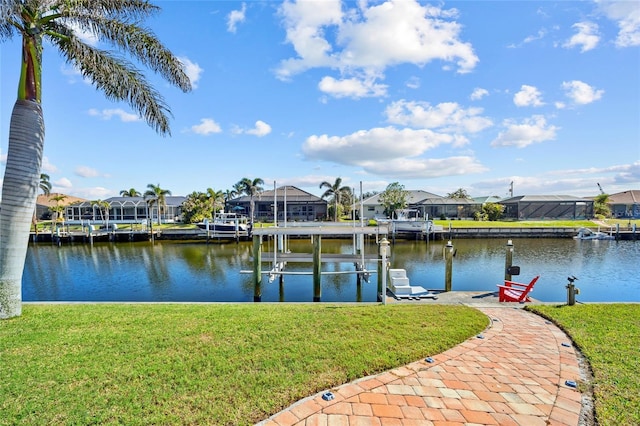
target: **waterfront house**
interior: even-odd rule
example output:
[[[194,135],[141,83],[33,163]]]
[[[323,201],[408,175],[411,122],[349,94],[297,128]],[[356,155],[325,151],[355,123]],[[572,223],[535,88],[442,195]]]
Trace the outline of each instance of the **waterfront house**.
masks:
[[[629,190],[626,191],[610,195],[608,204],[610,208],[613,218],[640,218],[640,190]]]
[[[255,221],[272,222],[274,219],[274,210],[277,210],[278,220],[283,221],[285,217],[285,200],[286,202],[286,217],[287,221],[315,221],[320,220],[327,216],[327,210],[328,204],[326,200],[293,186],[282,186],[272,190],[267,190],[253,196],[254,208],[254,217]],[[249,215],[250,211],[251,196],[244,195],[228,201],[226,211],[238,212]],[[276,202],[276,209],[274,209],[274,199]]]
[[[525,195],[507,198],[498,203],[505,206],[503,217],[507,219],[529,220],[532,219],[564,219],[571,220],[592,218],[594,214],[593,200],[565,195]]]
[[[57,206],[55,205],[67,206],[71,204],[86,201],[86,200],[78,197],[57,193],[51,193],[47,195],[42,194],[37,196],[36,207],[36,216],[37,220],[49,220],[52,218],[52,214],[51,208]],[[54,199],[58,196],[63,196],[64,198],[58,202]]]
[[[368,219],[387,218],[387,215],[380,199],[382,193],[378,193],[362,201],[363,209],[363,218]],[[406,208],[411,209],[417,208],[418,203],[429,198],[438,198],[441,196],[422,190],[407,190],[407,204]],[[420,210],[421,217],[424,217],[424,212]],[[359,210],[359,202],[358,204],[358,212]]]
[[[165,204],[159,213],[156,203],[149,203],[150,200],[143,197],[112,197],[105,200],[109,205],[108,223],[146,223],[150,217],[157,224],[159,214],[161,223],[173,223],[181,221],[182,209],[182,204],[187,198],[183,196],[165,196]],[[65,222],[71,224],[89,221],[99,223],[107,220],[93,201],[83,201],[67,206],[65,213]]]
[[[428,217],[433,219],[450,218],[448,219],[454,218],[459,219],[470,218],[474,217],[474,213],[482,210],[482,202],[471,199],[466,199],[442,197],[434,197],[432,198],[428,198],[417,203],[416,205],[424,214],[428,214]]]

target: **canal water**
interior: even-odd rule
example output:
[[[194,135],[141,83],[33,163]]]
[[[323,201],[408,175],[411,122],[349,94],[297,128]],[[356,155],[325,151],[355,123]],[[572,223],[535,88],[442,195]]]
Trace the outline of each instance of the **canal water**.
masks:
[[[252,302],[254,293],[252,274],[240,273],[252,268],[252,243],[154,242],[75,244],[57,246],[46,243],[30,244],[23,281],[23,301],[240,302]],[[583,302],[640,302],[640,241],[579,241],[571,239],[514,239],[513,265],[520,266],[521,272],[514,280],[527,283],[534,275],[542,275],[531,296],[546,302],[566,302],[567,277],[573,275],[579,279],[575,283],[580,290],[577,300]],[[497,284],[503,281],[507,241],[500,239],[461,239],[453,242],[455,253],[453,260],[452,290],[495,292]],[[443,255],[444,242],[397,241],[391,247],[390,267],[406,269],[412,284],[435,290],[444,289],[445,265]],[[326,302],[376,302],[377,274],[357,287],[355,274],[322,275],[321,301]],[[283,284],[263,278],[262,302],[308,302],[313,300],[312,275],[286,275]],[[351,240],[330,240],[322,239],[322,253],[352,253]],[[290,240],[290,251],[312,253],[312,245],[308,239]],[[353,271],[353,263],[323,263],[323,272],[338,271]],[[288,265],[287,271],[311,272],[311,263]],[[365,253],[374,255],[378,251],[374,241],[366,244]],[[369,262],[367,268],[376,272],[376,263]],[[265,251],[271,249],[265,241]],[[271,266],[264,263],[263,271]]]

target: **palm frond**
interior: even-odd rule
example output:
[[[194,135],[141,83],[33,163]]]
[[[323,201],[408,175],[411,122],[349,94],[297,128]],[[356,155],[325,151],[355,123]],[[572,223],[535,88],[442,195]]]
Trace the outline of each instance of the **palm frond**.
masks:
[[[72,17],[71,21],[76,23],[81,28],[95,35],[101,41],[107,43],[132,56],[143,64],[164,77],[167,81],[185,91],[191,91],[191,83],[184,70],[183,64],[164,46],[151,30],[142,27],[134,23],[125,22],[121,20],[102,16],[78,14]]]
[[[16,26],[17,22],[20,22],[20,14],[22,7],[16,0],[0,0],[0,41],[8,40],[16,34]]]
[[[139,19],[147,17],[159,11],[161,9],[145,0],[76,0],[72,2],[60,1],[56,2],[54,8],[65,17],[71,17],[77,14],[100,16],[107,16],[119,19]]]
[[[68,38],[52,38],[52,42],[58,47],[67,61],[77,67],[83,76],[88,79],[111,100],[125,101],[144,118],[147,123],[158,132],[164,135],[170,135],[168,117],[171,113],[161,94],[150,85],[143,74],[124,58],[116,56],[113,53],[95,48],[83,42],[72,33],[60,26],[59,30],[67,33]]]

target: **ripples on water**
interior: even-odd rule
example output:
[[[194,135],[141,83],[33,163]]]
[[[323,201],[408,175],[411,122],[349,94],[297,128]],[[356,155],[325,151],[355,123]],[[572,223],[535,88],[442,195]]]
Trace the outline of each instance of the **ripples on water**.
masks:
[[[185,301],[253,302],[253,282],[251,274],[241,274],[240,270],[252,269],[251,243],[215,243],[157,242],[152,243],[129,243],[71,244],[58,247],[43,243],[30,245],[23,280],[23,300],[28,301]],[[576,284],[581,291],[577,299],[584,302],[611,301],[640,301],[640,241],[578,241],[571,239],[514,239],[513,264],[521,267],[521,274],[513,279],[525,283],[539,273],[541,277],[535,287],[533,297],[543,301],[566,301],[566,279],[570,274],[578,277]],[[461,239],[453,242],[456,253],[453,263],[452,290],[496,291],[496,285],[503,280],[507,240],[495,239]],[[443,242],[399,241],[392,246],[391,267],[406,269],[412,284],[432,289],[444,289]],[[372,302],[376,300],[377,276],[373,274],[370,282],[357,289],[355,275],[322,275],[322,302]],[[312,277],[288,275],[281,288],[277,279],[271,283],[263,278],[262,301],[307,302],[313,300]],[[351,240],[322,240],[322,253],[352,253]],[[311,253],[312,249],[309,239],[291,240],[292,251]],[[353,265],[346,263],[323,263],[323,271],[353,271]],[[293,271],[311,271],[311,264],[290,264],[287,269]],[[377,253],[377,245],[369,243],[365,253]],[[376,263],[368,263],[367,268],[375,271]],[[265,262],[262,269],[270,269]]]

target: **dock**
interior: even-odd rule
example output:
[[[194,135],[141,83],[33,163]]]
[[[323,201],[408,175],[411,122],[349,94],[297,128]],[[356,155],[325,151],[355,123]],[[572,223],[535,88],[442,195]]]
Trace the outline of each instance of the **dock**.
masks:
[[[71,243],[114,242],[137,241],[147,241],[160,235],[160,231],[140,230],[132,230],[120,229],[118,230],[96,230],[90,233],[86,231],[67,231],[30,233],[30,241],[35,242],[49,242],[60,245],[64,243]]]
[[[301,226],[258,228],[253,229],[252,235],[253,245],[253,270],[244,270],[239,272],[253,274],[254,290],[254,302],[260,302],[262,297],[262,276],[268,276],[270,281],[278,278],[282,285],[285,275],[308,275],[313,276],[314,302],[321,302],[321,280],[323,275],[336,274],[355,274],[357,278],[357,286],[361,285],[362,280],[368,281],[371,274],[378,274],[378,293],[382,298],[383,290],[379,259],[377,254],[368,254],[364,253],[365,246],[364,241],[365,236],[375,237],[377,242],[380,237],[386,238],[389,232],[388,226],[342,226],[329,224],[325,226]],[[352,237],[354,241],[353,254],[346,254],[322,253],[322,237],[335,238],[348,236]],[[312,238],[313,253],[293,253],[288,250],[287,238],[305,236]],[[353,263],[354,271],[322,271],[322,264],[327,262]],[[311,269],[307,271],[286,271],[287,263],[300,263],[311,263]],[[263,241],[265,237],[272,240],[274,250],[270,252],[263,252]],[[376,271],[367,270],[366,263],[376,262]],[[271,263],[271,268],[267,270],[262,269],[263,263]]]

